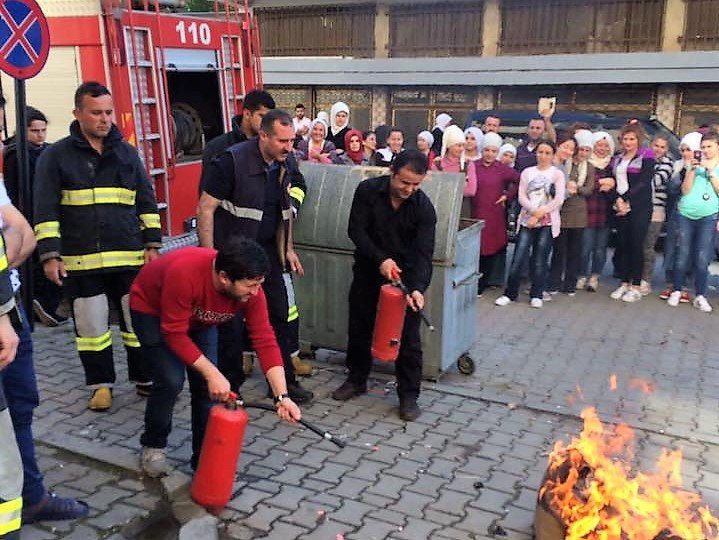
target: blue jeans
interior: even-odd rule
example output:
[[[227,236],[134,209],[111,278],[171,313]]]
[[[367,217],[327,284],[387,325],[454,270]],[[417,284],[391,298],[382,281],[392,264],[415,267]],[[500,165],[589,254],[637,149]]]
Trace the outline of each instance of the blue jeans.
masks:
[[[38,468],[35,453],[32,431],[33,410],[39,405],[39,399],[36,379],[33,362],[33,344],[26,315],[18,304],[23,321],[22,328],[16,329],[19,339],[19,345],[15,359],[3,371],[2,382],[22,461],[24,477],[23,484],[23,503],[26,507],[38,504],[46,492],[43,482],[43,477]]]
[[[609,227],[588,227],[584,229],[582,245],[581,262],[579,275],[585,277],[593,275],[601,275],[606,262],[607,254],[607,247],[610,231]]]
[[[708,267],[714,256],[714,244],[716,233],[717,213],[710,216],[694,220],[678,214],[678,255],[674,271],[674,278],[673,283],[675,291],[680,291],[684,283],[684,278],[689,267],[693,262],[695,295],[705,295],[707,287]]]
[[[530,297],[542,299],[548,271],[548,256],[551,245],[551,226],[532,228],[521,226],[516,242],[514,253],[509,273],[505,295],[513,301],[517,299],[520,285],[522,269],[531,249],[530,268],[530,278],[531,282]]]
[[[142,347],[143,354],[150,367],[153,382],[146,406],[145,417],[145,430],[140,439],[142,446],[154,448],[165,448],[172,428],[173,410],[177,396],[183,389],[186,371],[189,383],[191,396],[192,453],[191,464],[194,469],[197,465],[210,409],[213,404],[209,395],[206,381],[198,372],[184,363],[167,345],[160,329],[160,318],[132,310],[133,327]],[[218,342],[216,326],[189,332],[190,337],[208,359],[216,365]]]

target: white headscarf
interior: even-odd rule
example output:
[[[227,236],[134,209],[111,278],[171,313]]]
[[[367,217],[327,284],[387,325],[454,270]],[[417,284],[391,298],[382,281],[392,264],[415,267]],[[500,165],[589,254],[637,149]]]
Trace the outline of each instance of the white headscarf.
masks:
[[[466,144],[466,139],[464,133],[459,127],[455,125],[451,125],[445,129],[443,134],[442,141],[441,156],[444,157],[446,153],[447,148],[456,144]]]
[[[494,147],[499,150],[502,145],[502,140],[501,136],[493,132],[488,132],[484,134],[482,148],[483,149],[487,147]]]
[[[323,119],[318,117],[312,121],[309,132],[310,138],[311,140],[311,135],[314,128],[316,124],[320,124],[324,127],[325,135],[322,139],[327,139],[327,132],[328,128],[327,124]]]
[[[601,170],[606,168],[609,164],[615,151],[615,142],[613,137],[609,133],[602,131],[598,131],[593,134],[593,142],[592,149],[596,144],[596,143],[602,140],[606,141],[609,147],[609,152],[608,156],[602,157],[597,156],[593,151],[588,161],[597,169]]]
[[[480,152],[483,144],[484,135],[482,131],[478,128],[474,126],[472,126],[464,130],[465,136],[471,134],[475,137],[477,145],[477,150]]]
[[[343,102],[337,102],[332,105],[330,112],[329,119],[331,133],[334,135],[346,127],[349,127],[350,111],[348,105]],[[345,124],[341,127],[336,124],[336,115],[340,112],[345,112],[347,115],[347,120]]]
[[[435,122],[435,128],[439,128],[443,132],[451,121],[452,121],[452,117],[448,114],[444,113],[440,113],[442,114],[437,115]]]
[[[589,130],[583,129],[578,129],[574,134],[574,138],[576,142],[578,147],[583,147],[593,149],[595,140],[594,139],[594,135]]]
[[[417,137],[422,139],[427,142],[427,144],[431,147],[434,143],[434,136],[429,131],[425,130],[419,133]]]
[[[696,151],[700,150],[701,141],[702,135],[700,132],[690,132],[683,136],[680,142],[680,147],[683,145],[689,147],[692,151]]]
[[[511,152],[516,160],[517,153],[517,150],[515,146],[509,143],[507,143],[502,145],[499,149],[499,151],[496,159],[499,161],[503,155],[507,152]]]
[[[317,119],[319,119],[323,121],[326,125],[329,125],[329,114],[325,111],[319,111],[317,115]]]

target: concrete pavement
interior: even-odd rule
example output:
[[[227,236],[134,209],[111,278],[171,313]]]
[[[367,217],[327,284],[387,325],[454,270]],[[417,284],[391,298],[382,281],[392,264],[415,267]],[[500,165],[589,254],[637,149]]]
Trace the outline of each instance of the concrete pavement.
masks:
[[[578,385],[586,403],[596,405],[604,420],[625,420],[637,428],[637,464],[649,468],[663,447],[679,447],[685,451],[684,486],[699,491],[717,513],[719,502],[719,314],[704,314],[686,305],[670,308],[653,296],[631,306],[608,299],[611,284],[608,280],[599,294],[560,295],[541,310],[530,309],[524,299],[503,309],[492,306],[500,291],[488,291],[481,300],[476,343],[471,352],[478,365],[474,375],[447,374],[437,383],[425,383],[420,402],[424,412],[417,422],[406,424],[396,417],[397,400],[391,378],[379,373],[367,395],[340,405],[327,396],[343,379],[342,354],[321,351],[315,375],[305,381],[318,398],[302,411],[306,418],[344,438],[348,446],[342,451],[308,431],[281,423],[272,415],[252,410],[232,501],[220,517],[219,537],[243,539],[423,539],[530,538],[536,494],[553,441],[580,431]],[[102,414],[87,412],[81,369],[70,328],[50,329],[39,327],[35,333],[36,357],[42,404],[37,411],[36,436],[47,483],[59,492],[85,498],[93,510],[89,518],[77,523],[45,523],[25,528],[22,539],[175,538],[178,531],[168,516],[170,495],[187,478],[179,474],[164,483],[143,478],[137,464],[144,403],[127,382],[122,351],[116,345],[119,382],[112,411]],[[189,474],[189,397],[185,392],[178,403],[168,454],[180,473]],[[244,388],[245,399],[261,400],[265,386],[257,371]],[[617,391],[609,392],[609,374],[617,373]],[[638,387],[640,380],[648,382],[654,391],[646,395]]]

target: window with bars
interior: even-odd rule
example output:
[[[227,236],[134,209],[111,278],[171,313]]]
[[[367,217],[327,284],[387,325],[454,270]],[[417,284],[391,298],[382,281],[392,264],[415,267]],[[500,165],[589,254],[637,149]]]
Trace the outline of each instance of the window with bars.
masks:
[[[666,0],[544,0],[540,2],[533,0],[501,0],[502,27],[499,46],[500,54],[510,55],[652,51],[657,51],[661,48],[663,16]]]
[[[719,0],[686,0],[686,20],[684,32],[683,45],[684,50],[694,50],[719,49]]]
[[[483,2],[479,1],[449,3],[449,2],[424,4],[418,3],[392,6],[389,13],[390,19],[389,57],[416,57],[479,56],[482,52]]]
[[[287,8],[259,8],[254,11],[259,22],[263,56],[339,56],[372,57],[374,53],[374,30],[375,8],[372,4],[367,6],[330,6]]]

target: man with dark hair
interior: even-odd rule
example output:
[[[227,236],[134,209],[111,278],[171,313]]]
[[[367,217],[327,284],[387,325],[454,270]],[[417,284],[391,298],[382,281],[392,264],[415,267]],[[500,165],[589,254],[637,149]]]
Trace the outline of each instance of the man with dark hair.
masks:
[[[232,126],[231,131],[220,135],[207,142],[203,151],[202,161],[203,167],[203,177],[212,160],[234,144],[237,144],[258,135],[262,118],[271,110],[276,109],[275,101],[268,92],[261,90],[253,90],[248,92],[244,99],[242,113],[233,117],[231,122]]]
[[[300,174],[293,153],[294,130],[291,116],[283,110],[271,110],[262,120],[259,137],[232,146],[212,163],[208,174],[203,178],[202,193],[199,204],[198,219],[200,246],[221,249],[230,236],[239,235],[254,239],[265,249],[271,265],[264,287],[269,309],[270,319],[282,352],[289,395],[297,402],[309,401],[314,395],[300,386],[296,379],[292,361],[292,354],[296,347],[293,326],[299,315],[293,301],[294,295],[288,270],[302,274],[303,270],[292,244],[293,205],[291,199],[291,179]],[[236,355],[224,352],[223,340],[237,340],[237,332],[223,328],[220,333],[220,369],[228,376],[234,390],[244,382],[244,373],[236,368],[237,364],[224,361]]]
[[[192,247],[178,249],[145,266],[131,287],[130,300],[132,319],[147,362],[151,366],[153,385],[146,405],[144,433],[141,437],[143,470],[152,478],[168,473],[164,448],[171,430],[173,409],[177,397],[183,388],[186,371],[191,392],[192,454],[191,467],[196,468],[212,401],[227,401],[231,384],[217,368],[217,325],[232,319],[238,314],[245,318],[250,337],[275,398],[278,416],[293,423],[301,418],[300,410],[288,395],[280,350],[268,318],[267,303],[261,285],[271,267],[264,250],[255,242],[246,238],[233,236],[227,238],[220,250]]]
[[[70,126],[70,135],[50,146],[39,158],[34,186],[34,217],[39,256],[45,274],[50,281],[62,286],[71,302],[78,349],[85,373],[87,386],[92,392],[88,407],[95,411],[108,410],[112,403],[112,387],[115,381],[111,331],[109,327],[109,301],[121,312],[120,328],[127,355],[129,379],[135,383],[139,395],[147,395],[151,382],[146,364],[140,358],[139,343],[131,325],[128,302],[129,288],[140,267],[158,256],[161,245],[160,220],[153,190],[136,149],[122,140],[121,132],[112,121],[113,101],[108,89],[96,82],[86,82],[75,93],[75,120]]]
[[[421,414],[417,402],[420,390],[422,358],[419,309],[424,308],[424,293],[430,284],[436,224],[436,215],[433,204],[420,187],[426,176],[428,163],[425,155],[417,150],[407,150],[398,154],[391,164],[390,175],[368,179],[360,183],[355,192],[349,219],[348,234],[355,245],[353,275],[349,296],[350,313],[346,364],[349,370],[348,378],[332,395],[333,399],[343,401],[367,392],[367,382],[372,362],[371,342],[380,288],[384,283],[401,280],[410,292],[407,296],[408,307],[401,338],[399,356],[395,365],[400,419],[414,421]]]
[[[67,317],[58,314],[57,310],[62,298],[62,288],[46,278],[39,260],[35,257],[33,268],[34,286],[34,292],[33,307],[36,318],[46,325],[52,327],[57,326],[67,321]],[[32,190],[37,162],[41,154],[50,145],[46,142],[48,118],[40,111],[29,105],[26,109],[26,139],[28,143],[28,156],[30,189]],[[7,193],[13,205],[19,208],[19,191],[20,185],[17,162],[17,145],[15,140],[5,148],[3,171]]]
[[[484,122],[481,128],[484,133],[491,133],[489,132],[499,133],[501,123],[501,119],[497,116],[490,115],[486,117]]]
[[[293,118],[293,125],[295,130],[296,144],[303,139],[309,139],[309,131],[312,123],[310,119],[305,116],[305,107],[302,103],[298,103],[295,107],[295,115]]]

